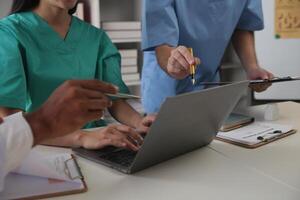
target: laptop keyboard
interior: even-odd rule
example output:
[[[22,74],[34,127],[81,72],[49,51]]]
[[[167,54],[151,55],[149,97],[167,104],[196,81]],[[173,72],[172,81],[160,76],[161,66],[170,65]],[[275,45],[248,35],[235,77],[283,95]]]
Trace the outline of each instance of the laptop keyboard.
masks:
[[[129,150],[112,147],[107,147],[103,149],[99,153],[99,157],[101,158],[120,165],[125,167],[129,167],[132,163],[137,153],[138,152],[131,151]]]

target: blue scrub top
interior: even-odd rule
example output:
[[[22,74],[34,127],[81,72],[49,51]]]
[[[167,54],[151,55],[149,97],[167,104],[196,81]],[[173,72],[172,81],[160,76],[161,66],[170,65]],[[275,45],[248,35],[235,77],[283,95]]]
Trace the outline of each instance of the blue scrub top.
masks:
[[[264,28],[261,0],[165,0],[143,0],[143,38],[144,64],[142,74],[142,100],[146,113],[152,113],[157,112],[166,97],[196,90],[203,89],[203,86],[193,86],[189,77],[182,80],[175,80],[165,73],[158,65],[154,49],[158,46],[165,44],[175,47],[181,45],[194,48],[194,55],[201,59],[202,64],[198,66],[196,73],[196,79],[197,83],[208,81],[215,81],[219,80],[219,67],[225,50],[231,39],[233,32],[237,29],[253,31],[260,30]]]

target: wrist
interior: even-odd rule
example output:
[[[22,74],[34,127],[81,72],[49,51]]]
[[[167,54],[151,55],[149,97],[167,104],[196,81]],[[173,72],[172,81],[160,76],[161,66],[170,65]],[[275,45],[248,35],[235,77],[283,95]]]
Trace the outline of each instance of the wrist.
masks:
[[[162,45],[158,47],[157,46],[155,50],[158,63],[161,68],[162,69],[166,72],[169,73],[168,70],[169,59],[171,56],[171,52],[176,48],[166,45]]]
[[[143,118],[142,116],[138,114],[135,120],[134,119],[134,124],[133,124],[135,129],[139,129],[140,125],[142,124]]]
[[[72,146],[76,148],[83,147],[85,136],[85,132],[83,130],[80,130],[76,131],[73,135],[73,140],[72,144],[73,144]]]
[[[50,128],[48,124],[45,119],[36,112],[31,113],[25,114],[24,113],[24,117],[28,123],[31,129],[33,135],[34,141],[34,145],[36,145],[42,143],[44,140],[52,138],[51,137],[51,133]]]
[[[259,63],[252,63],[248,64],[244,64],[245,68],[245,69],[247,72],[250,71],[259,69],[261,67],[257,64]]]

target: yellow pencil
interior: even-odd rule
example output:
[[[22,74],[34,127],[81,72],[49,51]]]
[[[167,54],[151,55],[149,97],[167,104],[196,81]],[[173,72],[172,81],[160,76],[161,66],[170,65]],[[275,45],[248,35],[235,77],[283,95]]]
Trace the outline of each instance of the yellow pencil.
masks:
[[[195,86],[196,81],[195,80],[195,64],[191,64],[193,65],[190,65],[190,73],[193,86],[194,84]],[[190,52],[192,56],[194,56],[193,53],[193,49],[191,48],[189,48],[189,52]]]

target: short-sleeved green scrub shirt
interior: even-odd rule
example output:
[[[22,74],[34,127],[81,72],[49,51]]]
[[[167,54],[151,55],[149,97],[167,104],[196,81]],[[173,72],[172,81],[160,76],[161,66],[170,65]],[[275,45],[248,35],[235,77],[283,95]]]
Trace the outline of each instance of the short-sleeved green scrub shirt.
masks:
[[[0,106],[4,107],[21,109],[28,112],[34,111],[44,103],[55,89],[65,81],[74,79],[79,80],[96,79],[111,83],[119,87],[120,92],[127,93],[128,89],[122,80],[120,69],[120,55],[117,50],[108,37],[103,31],[88,24],[73,16],[67,36],[63,38],[56,32],[39,16],[32,12],[23,12],[25,13],[14,14],[0,20]],[[87,127],[93,127],[104,124],[101,122],[95,122]]]

